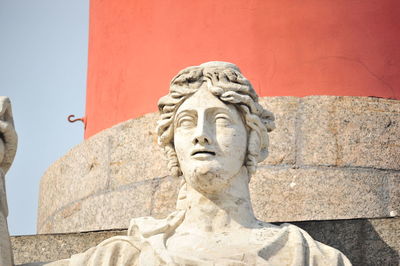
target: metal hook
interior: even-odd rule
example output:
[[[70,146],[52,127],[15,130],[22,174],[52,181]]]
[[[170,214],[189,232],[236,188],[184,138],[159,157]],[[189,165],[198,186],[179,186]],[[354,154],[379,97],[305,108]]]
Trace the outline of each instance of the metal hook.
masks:
[[[73,123],[77,121],[81,121],[81,122],[85,123],[84,118],[82,118],[72,119],[76,116],[74,115],[69,115],[68,118],[67,118],[70,123]]]

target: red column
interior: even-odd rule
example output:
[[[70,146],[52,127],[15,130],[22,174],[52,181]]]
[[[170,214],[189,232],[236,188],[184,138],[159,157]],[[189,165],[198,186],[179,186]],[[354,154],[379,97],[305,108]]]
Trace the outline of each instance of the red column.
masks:
[[[117,123],[155,110],[158,98],[167,93],[170,79],[182,68],[213,60],[233,62],[239,66],[261,96],[345,95],[350,96],[373,96],[400,99],[400,0],[357,1],[341,0],[336,1],[322,0],[291,1],[239,0],[162,0],[91,0],[90,16],[89,61],[86,108],[86,138]]]

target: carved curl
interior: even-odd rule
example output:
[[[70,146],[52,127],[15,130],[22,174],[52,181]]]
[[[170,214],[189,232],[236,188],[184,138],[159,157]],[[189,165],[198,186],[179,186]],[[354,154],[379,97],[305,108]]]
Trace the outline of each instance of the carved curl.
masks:
[[[165,151],[168,162],[168,167],[172,175],[177,176],[182,175],[173,142],[174,129],[173,125],[176,111],[183,102],[197,91],[205,81],[210,92],[224,102],[229,104],[233,104],[241,113],[248,129],[248,149],[245,164],[248,170],[249,176],[255,172],[257,163],[262,161],[268,156],[268,133],[274,129],[274,117],[272,113],[264,109],[258,102],[258,97],[251,84],[241,73],[238,67],[234,64],[223,62],[209,62],[198,66],[194,66],[186,68],[179,72],[177,76],[173,78],[170,84],[170,90],[169,94],[161,98],[158,103],[158,107],[161,115],[157,125],[158,143]]]

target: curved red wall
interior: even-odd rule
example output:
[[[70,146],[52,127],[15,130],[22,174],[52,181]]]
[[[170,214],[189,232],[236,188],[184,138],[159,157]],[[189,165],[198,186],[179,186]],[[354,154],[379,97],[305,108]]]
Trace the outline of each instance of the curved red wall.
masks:
[[[212,60],[229,61],[238,65],[260,95],[265,96],[345,95],[352,96],[374,96],[400,99],[400,0],[359,1],[345,0],[308,0],[304,1],[230,0],[91,0],[90,17],[89,62],[86,112],[86,138],[117,123],[155,110],[158,98],[167,93],[170,79],[182,68]]]

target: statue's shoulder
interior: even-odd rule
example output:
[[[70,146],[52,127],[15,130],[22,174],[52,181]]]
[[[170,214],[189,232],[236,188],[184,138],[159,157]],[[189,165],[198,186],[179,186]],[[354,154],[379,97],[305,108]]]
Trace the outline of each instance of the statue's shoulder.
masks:
[[[259,254],[268,261],[275,260],[279,261],[284,258],[286,261],[289,257],[291,261],[296,262],[294,265],[330,265],[347,266],[351,264],[347,257],[338,250],[315,240],[304,230],[294,225],[286,223],[279,225],[275,225],[263,222],[259,223],[260,227],[253,230],[253,234],[256,241],[264,241],[262,250],[260,250]]]
[[[150,216],[146,217],[142,217],[131,219],[130,224],[128,230],[128,236],[132,236],[139,239],[147,238],[157,234],[167,233],[173,230],[181,224],[183,220],[185,215],[185,211],[175,211],[163,219],[157,219]]]

